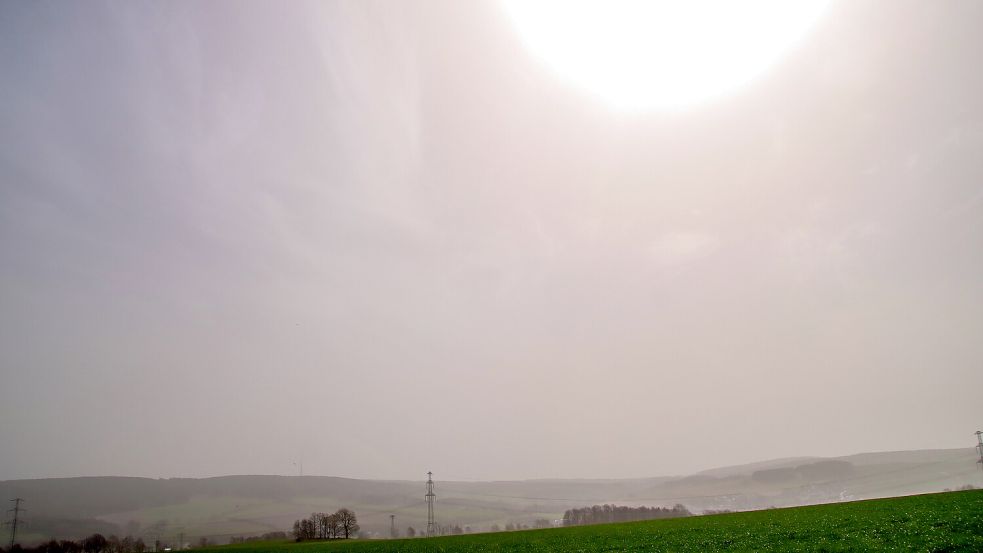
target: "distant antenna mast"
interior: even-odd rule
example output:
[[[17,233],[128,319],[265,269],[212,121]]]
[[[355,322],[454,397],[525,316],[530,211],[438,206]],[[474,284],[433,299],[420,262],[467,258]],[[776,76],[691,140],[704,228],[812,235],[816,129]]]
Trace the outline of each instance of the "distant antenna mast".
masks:
[[[978,439],[978,444],[975,448],[979,451],[980,458],[977,462],[980,466],[981,469],[983,469],[983,431],[977,430],[979,431],[974,432]]]
[[[12,549],[15,543],[16,537],[16,533],[19,521],[19,514],[26,510],[20,508],[20,503],[24,501],[21,497],[9,500],[15,502],[15,507],[7,511],[13,513],[12,521],[6,523],[11,526],[11,532],[8,550]]]
[[[391,538],[396,538],[395,513],[390,515],[391,521],[391,533],[390,531]]]
[[[426,537],[434,537],[437,533],[437,526],[435,522],[434,511],[435,493],[434,495],[433,487],[432,472],[428,471],[428,475],[426,499],[428,510],[428,520],[426,532]]]

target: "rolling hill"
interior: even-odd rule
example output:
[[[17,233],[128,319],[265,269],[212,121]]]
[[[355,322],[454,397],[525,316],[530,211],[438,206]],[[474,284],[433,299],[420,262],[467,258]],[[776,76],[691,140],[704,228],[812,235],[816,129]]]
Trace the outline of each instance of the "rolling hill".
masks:
[[[181,532],[188,541],[204,536],[223,543],[232,535],[253,535],[275,530],[287,530],[293,521],[314,511],[332,511],[343,506],[355,509],[365,532],[387,535],[390,514],[395,514],[400,528],[425,526],[426,514],[423,482],[366,480],[321,476],[257,476],[161,479],[118,477],[90,477],[0,481],[0,497],[24,497],[30,510],[23,543],[49,538],[72,538],[95,532],[173,539]],[[558,520],[566,509],[604,503],[631,505],[668,506],[680,503],[697,513],[706,510],[748,510],[926,493],[983,482],[973,448],[869,453],[833,458],[800,457],[715,469],[687,476],[632,479],[537,480],[477,482],[437,482],[438,521],[482,531],[509,523],[529,524],[538,519]]]

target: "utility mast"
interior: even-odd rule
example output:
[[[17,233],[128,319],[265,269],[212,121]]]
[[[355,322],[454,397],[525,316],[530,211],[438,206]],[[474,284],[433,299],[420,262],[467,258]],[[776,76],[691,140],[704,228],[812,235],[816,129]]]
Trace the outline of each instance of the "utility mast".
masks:
[[[12,549],[15,543],[16,537],[16,533],[19,521],[19,514],[26,510],[20,508],[20,503],[24,501],[21,497],[9,500],[15,502],[15,507],[7,512],[13,512],[13,517],[11,521],[7,523],[11,528],[10,540],[8,549]]]
[[[983,431],[977,430],[979,431],[974,432],[978,439],[978,444],[976,447],[980,456],[980,458],[977,462],[980,466],[981,469],[983,469]]]
[[[392,539],[397,537],[396,532],[395,520],[395,516],[396,515],[392,514],[390,515],[391,521],[391,529],[390,533]]]
[[[433,489],[432,472],[428,471],[428,475],[426,499],[428,510],[428,520],[426,532],[426,537],[434,537],[437,533],[437,527],[434,516],[434,509],[435,495]]]

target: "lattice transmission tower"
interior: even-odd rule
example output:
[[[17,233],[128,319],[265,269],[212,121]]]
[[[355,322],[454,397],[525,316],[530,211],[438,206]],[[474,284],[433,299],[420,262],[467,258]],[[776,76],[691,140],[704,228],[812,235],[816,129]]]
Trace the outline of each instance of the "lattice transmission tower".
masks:
[[[978,444],[976,447],[980,456],[980,458],[977,462],[980,466],[981,469],[983,469],[983,431],[977,430],[979,431],[974,432],[978,439]]]
[[[434,483],[432,479],[432,472],[428,472],[426,500],[428,508],[428,519],[426,533],[427,538],[437,535],[438,529],[435,520],[434,505],[436,496],[433,490]]]
[[[4,524],[11,527],[10,538],[8,550],[13,548],[16,541],[16,533],[20,520],[19,515],[26,510],[20,507],[20,505],[25,499],[19,498],[9,500],[15,503],[14,508],[7,511],[13,513],[12,520]]]

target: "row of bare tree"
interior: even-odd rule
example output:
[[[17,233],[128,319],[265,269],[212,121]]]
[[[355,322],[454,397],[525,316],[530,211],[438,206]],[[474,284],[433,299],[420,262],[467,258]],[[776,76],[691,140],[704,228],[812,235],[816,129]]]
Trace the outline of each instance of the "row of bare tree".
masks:
[[[671,508],[655,507],[634,507],[611,505],[606,504],[576,509],[571,509],[564,512],[563,521],[564,526],[635,521],[691,516],[691,512],[683,505],[678,504]]]
[[[229,539],[229,544],[240,544],[258,541],[264,541],[283,540],[287,539],[287,533],[282,531],[272,531],[260,535],[248,536],[231,536]]]
[[[347,539],[356,535],[359,529],[356,514],[348,508],[342,508],[332,514],[315,512],[308,518],[297,520],[293,526],[293,535],[297,541],[317,539],[331,539],[342,538]]]

